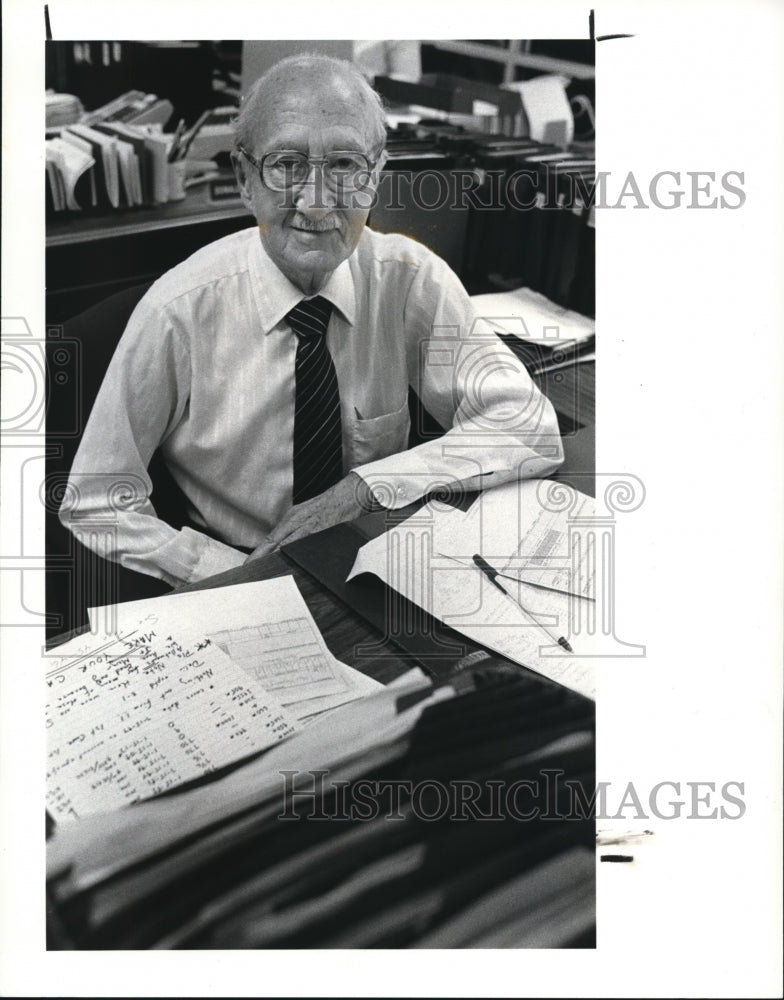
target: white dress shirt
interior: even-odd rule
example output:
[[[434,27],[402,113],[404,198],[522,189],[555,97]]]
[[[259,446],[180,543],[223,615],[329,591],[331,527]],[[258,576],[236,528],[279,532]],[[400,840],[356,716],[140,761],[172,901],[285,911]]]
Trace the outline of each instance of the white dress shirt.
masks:
[[[296,338],[284,317],[303,297],[267,256],[255,226],[209,245],[157,280],[135,309],[107,371],[76,456],[60,517],[88,547],[126,566],[176,584],[195,581],[243,563],[246,555],[233,546],[257,547],[291,507]],[[319,293],[334,305],[326,339],[338,373],[345,473],[353,469],[367,482],[382,506],[401,508],[441,485],[458,483],[474,489],[515,478],[548,475],[563,459],[555,412],[533,384],[524,368],[482,320],[475,322],[470,299],[449,266],[423,246],[401,235],[380,235],[366,228],[353,255],[335,270]],[[158,518],[151,502],[147,465],[158,446],[190,505],[190,523],[204,526],[222,541],[188,527],[178,531]],[[410,425],[407,398],[410,384],[447,434],[406,451]]]

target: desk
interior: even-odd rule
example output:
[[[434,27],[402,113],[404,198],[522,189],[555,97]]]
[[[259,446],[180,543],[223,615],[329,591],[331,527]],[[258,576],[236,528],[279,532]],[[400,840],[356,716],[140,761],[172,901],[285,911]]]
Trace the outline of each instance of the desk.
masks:
[[[338,525],[319,534],[326,540],[304,538],[292,546],[218,575],[177,589],[181,593],[245,583],[289,574],[293,576],[331,651],[338,659],[386,684],[414,665],[420,665],[436,676],[447,674],[461,657],[480,648],[477,644],[431,621],[430,626],[445,649],[442,653],[428,644],[416,643],[402,647],[392,639],[399,630],[388,615],[405,617],[408,612],[402,597],[397,604],[386,601],[383,586],[377,581],[354,582],[348,586],[354,591],[350,599],[338,583],[348,575],[358,541],[375,537],[410,515],[418,504],[396,511],[379,511],[359,519],[351,525]],[[554,478],[584,492],[592,492],[594,441],[593,426],[587,426],[564,439],[565,463]],[[328,561],[333,564],[323,570],[321,583],[301,566],[319,567]],[[336,581],[346,600],[336,596],[335,589],[326,587],[323,582],[328,576]],[[354,607],[361,597],[365,612],[361,615]],[[379,631],[368,623],[367,616],[383,631]],[[422,621],[418,613],[414,621]]]
[[[578,432],[581,428],[595,426],[595,389],[596,381],[595,362],[585,362],[562,370],[535,376],[534,381],[551,402],[560,417],[567,417],[575,426],[561,426],[562,436],[566,439]]]
[[[64,218],[55,215],[47,224],[46,248],[72,247],[93,241],[135,235],[187,226],[240,218],[244,220],[252,220],[252,216],[237,197],[214,201],[209,199],[205,184],[196,189],[192,189],[183,200],[154,206],[120,210],[111,213],[74,215]]]
[[[306,763],[281,774],[325,775],[317,793],[301,789],[296,803],[281,796],[278,770],[264,773],[264,757],[245,763],[226,779],[230,793],[208,784],[109,816],[111,835],[101,817],[76,825],[50,874],[49,949],[234,948],[595,947],[594,823],[583,807],[575,813],[573,789],[579,786],[581,802],[589,802],[594,784],[594,712],[592,703],[497,657],[471,686],[469,673],[450,680],[464,693],[430,705],[411,730],[398,733],[358,754],[352,741],[336,767],[319,757],[323,742],[311,743]],[[333,654],[383,681],[400,676],[412,662],[281,552],[181,590],[186,591],[293,574]],[[359,520],[370,535],[402,514],[378,513]],[[370,816],[345,810],[344,802],[367,804],[368,793],[382,810]],[[376,644],[371,661],[355,655],[360,643]],[[402,789],[395,805],[383,805],[392,788]],[[412,789],[437,791],[435,802]],[[528,792],[523,806],[515,797],[522,786]],[[93,880],[88,869],[113,873]],[[145,845],[129,865],[126,850],[136,851]],[[324,718],[334,741],[335,722]],[[337,538],[344,525],[327,530]],[[61,866],[69,855],[75,865]]]

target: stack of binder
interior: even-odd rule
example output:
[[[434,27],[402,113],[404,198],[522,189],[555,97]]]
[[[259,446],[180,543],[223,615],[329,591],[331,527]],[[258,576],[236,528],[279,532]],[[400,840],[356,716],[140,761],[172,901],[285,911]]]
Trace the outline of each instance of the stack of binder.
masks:
[[[595,237],[592,197],[595,172],[595,160],[578,155],[560,153],[523,156],[518,159],[518,169],[528,176],[535,194],[533,207],[524,211],[527,217],[520,263],[519,283],[542,293],[558,305],[592,316],[595,310],[593,294],[594,283]]]
[[[93,125],[78,124],[62,129],[59,136],[46,141],[47,183],[47,205],[54,211],[96,208],[104,210],[166,203],[169,197],[167,143],[161,134],[155,134],[143,126],[128,125],[120,122],[97,122]]]
[[[101,108],[82,116],[80,122],[63,127],[48,135],[46,143],[46,200],[48,210],[57,212],[96,209],[100,211],[166,203],[169,198],[168,144],[159,126],[171,116],[172,103],[138,91],[130,91]]]
[[[519,188],[514,175],[519,172],[519,162],[527,156],[557,154],[559,149],[530,139],[499,136],[489,140],[482,136],[473,142],[472,155],[473,164],[482,171],[482,182],[476,190],[477,205],[483,206],[472,211],[467,242],[466,268],[470,275],[478,276],[495,275],[505,279],[519,277],[522,250],[527,234],[531,213],[515,208],[509,197],[510,189]],[[513,198],[517,191],[511,190]]]
[[[595,163],[593,156],[571,152],[527,138],[472,136],[470,162],[481,171],[481,180],[475,190],[466,247],[465,276],[474,288],[488,284],[503,288],[524,287],[543,294],[559,306],[592,316],[595,310],[594,290],[595,244],[593,198]],[[454,141],[443,137],[447,144]]]

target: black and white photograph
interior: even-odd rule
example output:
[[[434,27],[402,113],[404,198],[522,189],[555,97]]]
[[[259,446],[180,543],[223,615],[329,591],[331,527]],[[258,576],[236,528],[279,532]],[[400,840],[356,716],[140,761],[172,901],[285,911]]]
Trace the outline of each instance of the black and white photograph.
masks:
[[[4,33],[4,83],[25,68],[8,37],[30,40],[24,93],[4,96],[2,530],[2,726],[4,992],[14,995],[241,995],[776,996],[781,982],[781,540],[780,384],[781,140],[783,16],[770,5],[721,9],[703,26],[706,3],[674,11],[489,6],[447,14],[435,4],[304,6],[270,15],[245,4],[130,3],[115,16],[57,0],[33,13],[13,2]],[[374,32],[422,37],[357,40]]]

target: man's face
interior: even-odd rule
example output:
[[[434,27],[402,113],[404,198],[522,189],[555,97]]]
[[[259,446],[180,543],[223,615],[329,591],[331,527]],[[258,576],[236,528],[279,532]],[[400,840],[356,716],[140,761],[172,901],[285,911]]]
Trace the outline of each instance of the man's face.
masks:
[[[243,164],[242,192],[244,201],[256,217],[265,250],[281,271],[307,295],[317,292],[337,266],[350,256],[357,244],[368,217],[372,188],[357,193],[334,191],[324,182],[319,165],[311,168],[307,181],[284,191],[271,190],[263,184],[257,169],[240,153]],[[273,150],[299,151],[314,159],[335,151],[355,151],[371,156],[372,134],[368,111],[343,81],[328,78],[292,81],[280,96],[267,102],[261,115],[260,134],[253,149],[246,150],[257,160]]]

